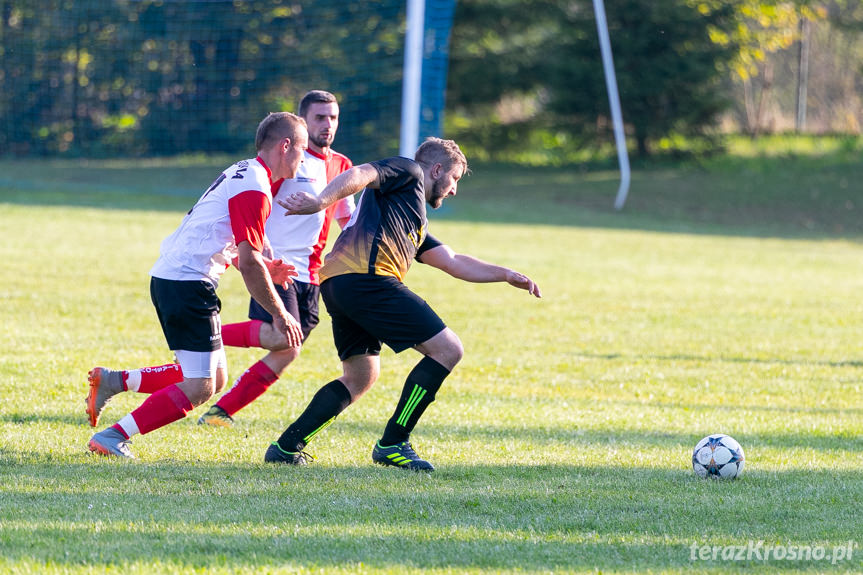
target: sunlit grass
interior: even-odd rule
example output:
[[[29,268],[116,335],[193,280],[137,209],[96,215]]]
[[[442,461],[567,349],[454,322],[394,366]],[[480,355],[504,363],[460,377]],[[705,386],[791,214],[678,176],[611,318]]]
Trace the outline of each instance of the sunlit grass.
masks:
[[[845,135],[820,136],[810,135],[766,135],[755,138],[739,135],[726,138],[727,149],[729,154],[746,158],[795,156],[808,157],[823,157],[837,154],[847,159],[853,154],[863,154],[863,138],[857,136]]]
[[[0,571],[12,573],[364,573],[733,572],[747,570],[853,573],[863,569],[859,519],[863,506],[863,304],[862,245],[854,234],[813,234],[793,221],[775,221],[766,235],[753,219],[729,223],[729,212],[713,211],[703,225],[687,215],[704,203],[719,211],[735,177],[720,170],[699,180],[691,172],[638,172],[634,209],[617,215],[586,198],[613,190],[614,181],[574,171],[475,170],[446,209],[432,215],[431,232],[457,249],[516,268],[534,277],[544,290],[542,301],[503,285],[466,284],[416,263],[407,280],[463,339],[466,354],[413,435],[418,450],[439,468],[431,477],[373,466],[370,455],[417,354],[384,352],[382,380],[308,447],[318,460],[303,470],[262,464],[264,449],[303,408],[319,386],[340,374],[325,314],[300,358],[266,396],[239,414],[234,429],[201,429],[192,417],[134,440],[135,462],[90,457],[85,446],[91,433],[83,410],[87,370],[98,364],[133,368],[170,361],[147,292],[148,273],[162,241],[212,177],[205,165],[165,167],[154,179],[189,184],[186,192],[163,195],[141,167],[125,175],[93,164],[65,184],[60,168],[33,176],[28,189],[0,186],[0,246],[6,256],[0,274]],[[820,545],[829,550],[857,541],[850,561],[692,561],[691,545],[747,545],[751,540],[783,545]],[[702,435],[726,432],[741,442],[748,455],[744,475],[735,482],[699,481],[690,470],[691,449]],[[243,320],[248,302],[239,276],[231,269],[220,286],[224,322]],[[682,180],[701,183],[666,211],[645,208]],[[141,403],[141,395],[123,394],[103,415],[108,425]],[[228,350],[232,378],[261,356],[259,350]],[[774,190],[755,186],[750,201],[756,204]],[[792,193],[783,213],[795,213],[801,197]],[[753,164],[740,175],[739,185],[764,166]],[[835,172],[814,175],[838,188]],[[800,186],[812,183],[797,172]]]

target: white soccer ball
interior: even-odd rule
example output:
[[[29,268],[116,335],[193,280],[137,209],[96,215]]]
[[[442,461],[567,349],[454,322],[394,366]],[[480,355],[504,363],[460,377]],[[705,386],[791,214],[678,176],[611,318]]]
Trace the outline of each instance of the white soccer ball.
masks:
[[[692,463],[695,473],[700,477],[708,477],[728,479],[732,479],[740,475],[743,470],[745,458],[743,449],[739,443],[730,436],[723,434],[713,434],[704,438],[695,445],[692,457]]]

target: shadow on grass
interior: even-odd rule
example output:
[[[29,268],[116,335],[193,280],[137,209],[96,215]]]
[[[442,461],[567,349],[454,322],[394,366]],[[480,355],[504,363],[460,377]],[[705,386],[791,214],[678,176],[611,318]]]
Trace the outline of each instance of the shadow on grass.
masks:
[[[474,174],[461,183],[458,197],[449,200],[430,218],[453,221],[631,229],[664,232],[765,237],[858,238],[863,234],[863,188],[863,164],[840,155],[790,160],[786,157],[745,159],[738,158],[715,163],[707,170],[682,167],[645,169],[635,172],[627,207],[619,213],[612,206],[619,182],[616,172],[587,172],[576,167],[544,168],[490,164],[473,166]],[[211,182],[233,159],[207,159],[188,163],[119,161],[95,162],[84,165],[62,160],[44,163],[0,161],[0,203],[28,205],[59,205],[131,210],[187,211]]]
[[[601,354],[581,352],[574,352],[574,356],[595,359],[618,360],[616,359],[635,360],[688,361],[710,363],[714,362],[723,363],[748,363],[769,365],[820,366],[836,368],[850,367],[854,368],[863,367],[863,360],[847,360],[837,361],[810,359],[759,358],[741,357],[728,357],[700,356],[688,354],[659,355],[655,354],[649,355],[630,355],[614,353],[606,354]]]
[[[532,168],[492,165],[475,167],[474,175],[460,183],[459,198],[446,202],[442,215],[448,219],[490,222],[542,224],[698,234],[763,237],[858,238],[863,234],[863,167],[858,155],[841,151],[823,156],[797,157],[721,158],[708,164],[706,169],[676,166],[647,167],[634,173],[628,199],[623,210],[617,211],[612,207],[619,183],[617,172],[584,172],[574,168]]]
[[[517,426],[473,425],[450,425],[426,423],[415,434],[420,441],[435,437],[451,440],[479,440],[497,444],[503,442],[511,445],[528,444],[537,447],[565,444],[570,447],[643,448],[687,449],[708,433],[722,430],[702,430],[691,433],[662,432],[639,429],[608,429],[553,425],[521,425]],[[849,430],[828,435],[822,432],[802,433],[742,433],[725,430],[736,438],[749,453],[761,448],[859,453],[863,452],[863,437]],[[833,414],[839,413],[863,415],[863,409],[853,409],[741,406],[693,405],[651,401],[645,402],[613,400],[600,400],[594,404],[615,411],[631,406],[640,409],[647,407],[690,410],[750,412],[787,412],[790,418],[799,413]],[[110,424],[114,419],[105,420],[98,428],[87,427],[85,417],[10,412],[0,416],[0,422],[24,424],[43,423],[59,423],[85,427],[94,432]],[[369,449],[380,435],[384,423],[342,420],[336,422],[335,429],[351,436],[368,438]],[[279,416],[278,424],[262,423],[269,428],[278,429],[286,417]],[[259,447],[262,454],[267,446],[263,445]],[[315,452],[312,444],[310,451]]]
[[[38,414],[31,412],[13,412],[7,409],[5,413],[0,413],[0,422],[5,422],[15,424],[48,423],[56,423],[74,425],[79,425],[87,421],[87,417],[84,413],[83,408],[81,411],[82,415],[76,415],[59,413],[49,414]]]
[[[535,425],[531,426],[453,425],[425,424],[415,434],[418,439],[437,437],[455,440],[463,439],[482,440],[497,444],[503,442],[512,445],[526,444],[540,448],[557,444],[565,444],[570,447],[606,447],[610,449],[629,448],[637,450],[643,448],[689,449],[707,434],[723,430],[702,430],[691,433],[681,433],[650,431],[639,429],[616,429],[610,430],[572,427]],[[850,457],[856,457],[855,453],[863,453],[863,436],[855,435],[851,430],[831,435],[820,433],[742,433],[726,431],[741,443],[748,452],[763,448],[798,450],[810,449],[819,451],[848,452]],[[370,445],[380,434],[382,426],[358,422],[347,421],[336,423],[352,436],[368,436]],[[632,402],[635,406],[643,409],[645,405],[665,407],[694,409],[693,407],[673,404],[641,403]],[[608,401],[608,410],[617,410],[630,402]],[[737,409],[747,410],[752,408],[744,407]],[[704,406],[706,410],[714,406]]]
[[[707,412],[735,412],[740,413],[755,412],[787,414],[790,419],[801,414],[811,414],[825,416],[844,414],[849,415],[860,415],[863,419],[863,408],[802,407],[798,406],[762,406],[746,404],[738,405],[721,405],[707,401],[699,404],[684,404],[654,401],[632,401],[610,400],[597,400],[601,404],[607,403],[612,406],[632,406],[638,408],[652,407],[656,408],[671,409],[701,410]],[[850,432],[836,434],[836,439],[855,438]],[[863,442],[863,436],[859,439]]]
[[[87,565],[92,568],[155,562],[205,570],[217,568],[236,570],[287,564],[324,570],[354,564],[398,571],[436,568],[539,571],[611,569],[646,571],[692,566],[690,548],[693,543],[746,544],[749,539],[791,543],[840,545],[859,537],[857,527],[863,492],[863,472],[817,472],[751,473],[734,482],[700,480],[687,470],[637,468],[554,466],[450,466],[430,476],[377,467],[297,467],[168,461],[154,464],[88,458],[78,461],[0,452],[0,515],[4,524],[0,553],[10,561],[40,561],[62,566]],[[860,562],[843,566],[854,570]]]

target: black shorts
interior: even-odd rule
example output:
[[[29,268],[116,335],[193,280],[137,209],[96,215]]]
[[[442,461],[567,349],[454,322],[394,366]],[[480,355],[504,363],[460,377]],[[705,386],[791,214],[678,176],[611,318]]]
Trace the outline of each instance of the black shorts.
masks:
[[[287,311],[291,315],[300,323],[304,341],[308,338],[309,334],[319,324],[319,303],[320,287],[314,284],[294,281],[287,289],[280,286],[274,286]],[[266,323],[272,323],[273,319],[270,313],[255,300],[251,298],[248,315],[249,319],[262,321]]]
[[[170,349],[203,352],[215,351],[222,348],[220,313],[221,303],[212,284],[206,281],[177,281],[151,277],[150,287],[151,299],[156,310],[164,334]]]
[[[328,312],[331,316],[334,340],[340,359],[345,360],[353,355],[368,354],[376,355],[380,353],[382,341],[397,353],[428,340],[446,328],[445,324],[425,301],[411,291],[395,277],[366,274],[346,274],[327,279],[321,286],[321,293]]]

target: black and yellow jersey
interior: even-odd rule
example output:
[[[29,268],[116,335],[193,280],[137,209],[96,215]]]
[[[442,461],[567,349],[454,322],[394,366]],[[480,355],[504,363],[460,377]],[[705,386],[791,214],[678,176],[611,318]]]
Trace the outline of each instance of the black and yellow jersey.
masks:
[[[415,161],[401,157],[394,157],[370,163],[379,173],[380,189],[366,189],[362,194],[351,219],[339,236],[319,273],[321,282],[333,277],[346,274],[365,274],[391,276],[403,281],[412,261],[424,251],[442,244],[427,232],[426,204],[422,169]]]

